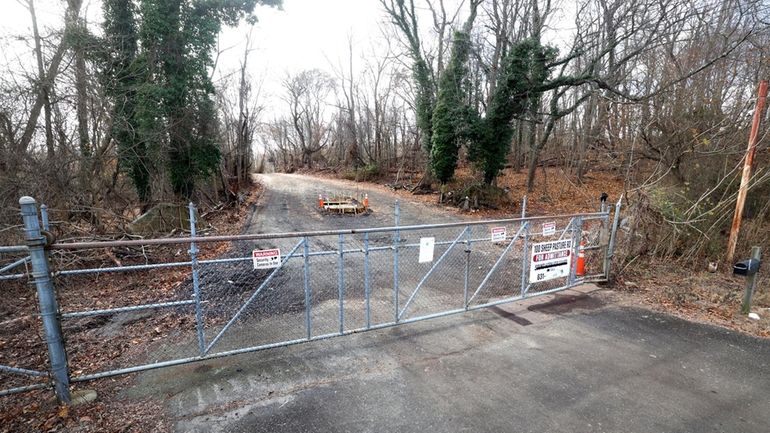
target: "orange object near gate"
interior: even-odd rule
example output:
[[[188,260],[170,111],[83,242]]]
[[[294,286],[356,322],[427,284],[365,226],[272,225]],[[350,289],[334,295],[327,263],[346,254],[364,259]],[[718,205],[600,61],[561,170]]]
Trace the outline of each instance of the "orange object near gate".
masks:
[[[363,199],[363,204],[364,208],[368,208],[369,204],[368,194],[365,194],[364,201]]]
[[[320,193],[318,197],[319,203],[319,208],[323,208],[324,206],[324,202],[323,198],[321,194]]]
[[[585,252],[584,254],[585,241],[581,241],[577,260],[576,267],[576,276],[585,276]]]

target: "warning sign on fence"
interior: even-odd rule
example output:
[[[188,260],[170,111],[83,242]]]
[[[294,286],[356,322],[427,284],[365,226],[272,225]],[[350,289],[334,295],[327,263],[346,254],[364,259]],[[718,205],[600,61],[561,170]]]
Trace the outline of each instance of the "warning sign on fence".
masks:
[[[505,241],[506,237],[506,227],[495,227],[491,228],[491,241],[494,242],[500,242]]]
[[[560,240],[533,244],[532,249],[531,262],[529,279],[530,283],[535,283],[568,276],[570,271],[572,258],[572,239]]]
[[[267,249],[265,250],[253,250],[252,254],[253,264],[254,269],[267,269],[276,268],[280,266],[281,262],[280,257],[280,249]]]
[[[542,235],[545,236],[550,236],[555,234],[556,232],[556,222],[544,222],[542,225]]]

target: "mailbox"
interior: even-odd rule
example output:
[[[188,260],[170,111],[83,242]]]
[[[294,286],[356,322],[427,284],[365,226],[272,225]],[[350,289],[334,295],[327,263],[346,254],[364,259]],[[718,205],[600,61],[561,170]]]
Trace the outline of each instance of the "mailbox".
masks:
[[[733,268],[733,272],[735,275],[750,276],[755,274],[758,272],[761,262],[757,259],[749,259],[747,260],[741,261],[734,264]]]

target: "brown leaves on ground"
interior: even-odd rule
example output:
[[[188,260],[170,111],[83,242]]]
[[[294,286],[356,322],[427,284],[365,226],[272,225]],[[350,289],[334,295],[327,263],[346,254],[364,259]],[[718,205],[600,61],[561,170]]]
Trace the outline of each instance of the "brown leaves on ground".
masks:
[[[761,275],[757,282],[752,304],[752,311],[759,313],[760,320],[752,320],[741,314],[740,310],[746,279],[731,274],[731,270],[727,269],[712,273],[705,271],[685,271],[675,263],[659,260],[649,260],[645,262],[636,262],[620,276],[614,285],[622,295],[621,299],[629,303],[636,304],[675,315],[692,321],[714,324],[738,331],[765,338],[770,338],[770,290],[768,284],[770,277]]]
[[[99,388],[99,401],[80,406],[71,406],[57,405],[50,391],[38,391],[22,395],[26,401],[33,397],[37,400],[28,403],[9,406],[0,413],[0,433],[37,432],[64,432],[79,433],[102,432],[162,432],[171,431],[171,425],[162,417],[163,409],[160,402],[147,399],[137,400],[115,399],[115,381]]]

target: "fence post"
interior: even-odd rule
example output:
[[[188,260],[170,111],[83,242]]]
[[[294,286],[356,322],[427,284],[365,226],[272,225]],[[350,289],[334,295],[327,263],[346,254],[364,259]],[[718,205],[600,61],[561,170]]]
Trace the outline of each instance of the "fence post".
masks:
[[[305,302],[306,337],[308,341],[312,339],[312,326],[311,309],[312,307],[310,285],[309,264],[309,250],[308,237],[303,237],[303,275]]]
[[[400,212],[399,201],[395,200],[395,230],[393,242],[393,255],[394,277],[393,295],[394,309],[394,322],[398,324],[399,318],[399,252],[398,254],[400,239],[400,232],[398,229],[400,217]]]
[[[344,332],[344,297],[345,293],[344,278],[344,234],[338,234],[338,246],[339,250],[338,257],[338,286],[339,308],[339,333],[341,336]]]
[[[522,298],[526,296],[527,288],[526,284],[528,275],[528,269],[529,259],[528,255],[529,233],[529,227],[525,227],[522,234],[523,242],[522,262],[521,283],[520,293]],[[522,228],[527,222],[523,220],[526,218],[527,195],[524,195],[522,199],[521,217],[523,221],[521,223]]]
[[[741,306],[741,314],[746,315],[750,314],[751,305],[751,301],[756,281],[757,274],[752,274],[747,276],[743,300]],[[761,260],[761,248],[758,246],[753,246],[751,250],[751,257],[749,258],[759,261]]]
[[[192,276],[192,280],[194,292],[196,323],[196,329],[200,356],[205,355],[206,349],[203,325],[203,319],[200,288],[197,253],[199,252],[195,242],[190,242],[190,246],[189,253],[191,260]],[[196,209],[194,203],[190,202],[188,206],[189,210],[190,233],[191,238],[195,238],[197,234],[196,227]]]
[[[41,233],[36,202],[32,197],[24,196],[19,199],[25,230],[25,235],[33,271],[32,273],[37,291],[41,317],[51,366],[51,374],[57,398],[60,403],[66,404],[70,402],[69,377],[66,353],[62,336],[60,317],[49,266],[45,249],[46,239]]]
[[[48,209],[47,205],[43,204],[41,204],[40,209],[42,226],[43,230],[48,231],[50,231],[50,227]]]
[[[605,248],[608,246],[609,238],[609,206],[607,203],[607,197],[606,193],[603,193],[600,198],[600,213],[604,214],[601,219],[600,227],[599,231],[598,244],[600,248]],[[602,272],[605,273],[605,264],[603,261],[602,268]]]
[[[366,328],[369,329],[371,325],[370,285],[369,264],[369,232],[364,233],[364,279],[365,301],[365,316]]]
[[[573,225],[573,234],[572,238],[573,240],[572,263],[570,267],[569,275],[568,280],[568,286],[574,286],[576,279],[577,263],[580,250],[580,245],[582,237],[582,231],[583,221],[582,217],[579,216],[575,218]]]
[[[470,262],[470,258],[472,250],[472,244],[471,246],[472,238],[472,230],[471,226],[466,226],[466,247],[465,251],[466,255],[464,282],[463,296],[464,296],[463,306],[466,311],[468,310],[468,290],[469,284]]]
[[[610,236],[604,260],[604,264],[603,266],[605,275],[604,276],[606,280],[609,280],[610,274],[611,264],[614,254],[614,250],[617,228],[618,230],[620,212],[623,196],[622,194],[615,206],[615,212],[613,218],[613,223],[611,227]]]
[[[526,297],[527,291],[527,286],[529,258],[529,226],[523,228],[522,234],[523,242],[522,263],[521,282],[521,286],[520,293],[522,298]],[[527,224],[527,222],[522,222],[522,225]]]

